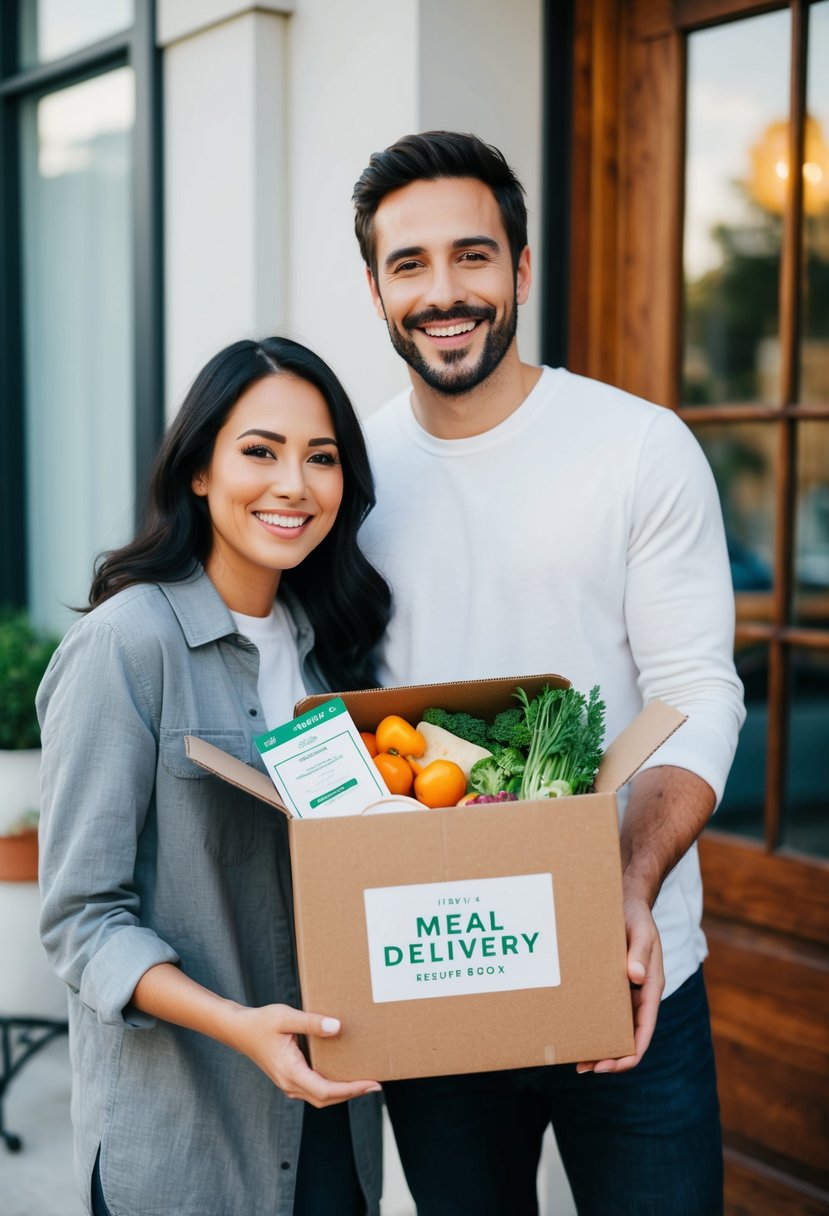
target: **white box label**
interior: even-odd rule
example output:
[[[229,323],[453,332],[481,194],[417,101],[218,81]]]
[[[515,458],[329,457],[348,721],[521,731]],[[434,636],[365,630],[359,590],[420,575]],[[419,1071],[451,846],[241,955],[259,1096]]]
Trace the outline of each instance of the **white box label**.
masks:
[[[551,873],[365,889],[364,896],[373,999],[375,1003],[558,986],[561,982]]]

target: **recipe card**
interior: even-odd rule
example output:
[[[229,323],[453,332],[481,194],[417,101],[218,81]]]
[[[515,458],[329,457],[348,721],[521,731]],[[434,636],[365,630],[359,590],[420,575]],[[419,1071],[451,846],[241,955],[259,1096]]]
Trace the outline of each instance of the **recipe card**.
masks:
[[[322,817],[361,814],[367,805],[388,795],[388,791],[342,699],[334,698],[317,706],[295,719],[254,739],[269,774],[286,807],[295,818]]]

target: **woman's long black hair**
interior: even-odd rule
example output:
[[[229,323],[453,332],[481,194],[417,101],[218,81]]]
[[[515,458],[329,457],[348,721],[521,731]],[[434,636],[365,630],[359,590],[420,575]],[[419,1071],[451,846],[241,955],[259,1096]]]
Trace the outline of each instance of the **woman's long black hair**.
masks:
[[[89,595],[90,609],[134,583],[179,581],[193,573],[197,563],[205,563],[212,547],[212,527],[206,500],[192,492],[192,479],[209,466],[217,434],[241,395],[259,380],[274,374],[291,374],[317,387],[331,412],[343,473],[343,498],[333,527],[323,541],[294,569],[284,571],[280,578],[298,594],[315,630],[314,660],[334,691],[372,685],[371,652],[382,636],[390,615],[390,588],[360,550],[356,537],[361,523],[374,504],[374,486],[361,427],[347,394],[329,366],[309,349],[287,338],[271,337],[260,341],[240,340],[216,354],[198,374],[159,449],[152,469],[144,522],[133,542],[104,555],[97,564]]]

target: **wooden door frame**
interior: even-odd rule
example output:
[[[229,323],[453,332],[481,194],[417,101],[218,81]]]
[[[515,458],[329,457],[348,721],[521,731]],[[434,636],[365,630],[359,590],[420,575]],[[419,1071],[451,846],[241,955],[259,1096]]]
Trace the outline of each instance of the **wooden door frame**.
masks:
[[[687,33],[731,19],[789,7],[794,19],[793,60],[804,55],[802,0],[786,3],[751,0],[573,0],[568,367],[678,411],[687,422],[768,420],[768,409],[759,405],[682,408],[679,398],[682,321],[682,254]],[[781,809],[776,797],[769,802],[764,841],[708,832],[699,843],[705,883],[706,931],[712,953],[707,968],[721,1087],[726,1144],[727,1212],[764,1216],[829,1212],[829,1172],[808,1163],[820,1160],[816,1125],[827,1113],[824,1076],[829,1065],[829,1032],[824,1023],[829,994],[829,865],[780,849]],[[783,371],[785,404],[774,412],[779,433],[775,512],[791,525],[795,491],[795,430],[803,418],[829,418],[829,406],[798,402],[796,349],[800,231],[791,221],[786,226],[781,271],[781,334],[788,334]],[[775,566],[787,576],[779,581],[765,617],[752,604],[739,624],[741,640],[766,642],[770,656],[769,699],[784,707],[787,658],[796,646],[827,649],[827,632],[792,625],[791,526],[776,541]],[[780,790],[786,763],[784,711],[780,710],[780,736],[770,749],[766,778],[770,789]],[[767,1098],[781,1134],[780,1153],[759,1108]],[[800,215],[801,175],[791,173],[789,214]],[[791,134],[793,164],[803,147],[803,123],[797,121]],[[796,1085],[798,1104],[788,1101]]]

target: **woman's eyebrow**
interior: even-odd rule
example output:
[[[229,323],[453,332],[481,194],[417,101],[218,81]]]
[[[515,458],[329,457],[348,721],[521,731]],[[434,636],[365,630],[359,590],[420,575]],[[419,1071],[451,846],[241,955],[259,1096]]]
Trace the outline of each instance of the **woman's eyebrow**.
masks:
[[[281,434],[257,428],[252,428],[242,433],[237,437],[237,441],[249,436],[255,436],[268,439],[283,444],[287,442],[286,437]],[[338,446],[336,439],[328,437],[316,437],[308,440],[308,446]]]
[[[268,431],[256,428],[252,428],[242,433],[237,437],[237,441],[245,437],[254,435],[260,437],[269,439],[282,444],[287,442],[286,437],[278,433]]]

